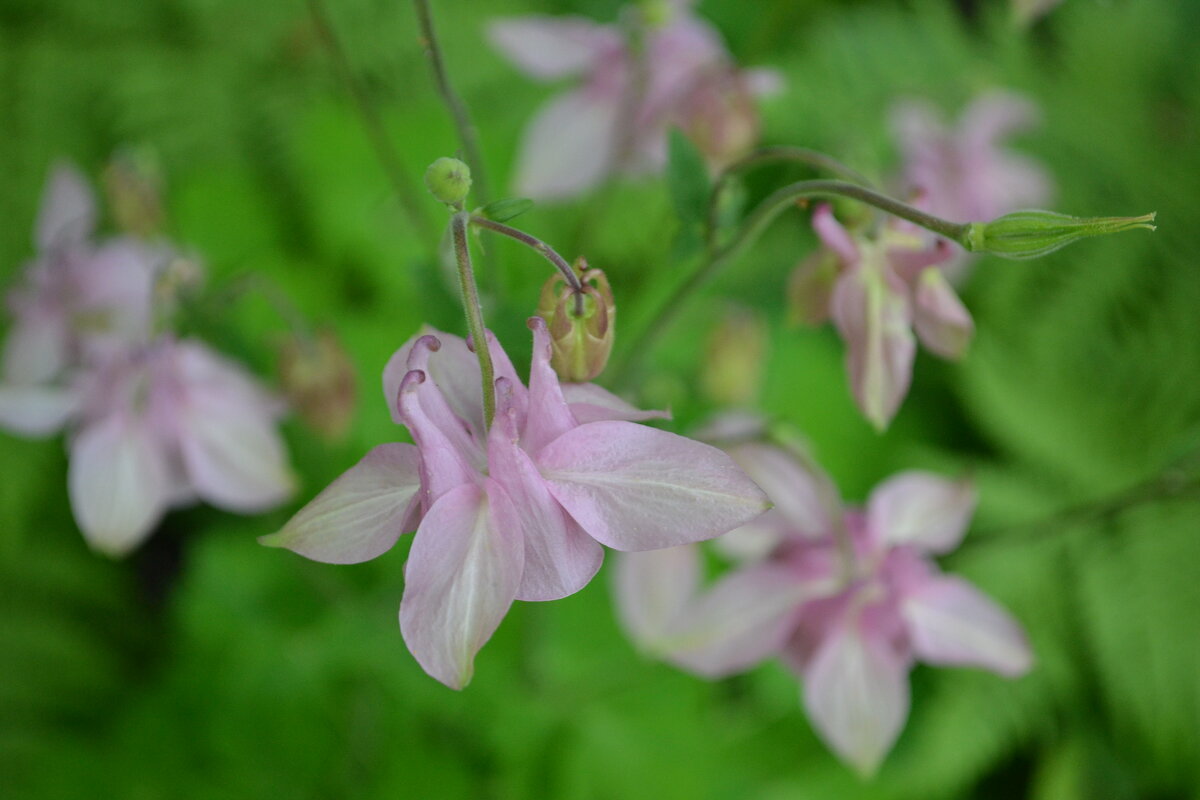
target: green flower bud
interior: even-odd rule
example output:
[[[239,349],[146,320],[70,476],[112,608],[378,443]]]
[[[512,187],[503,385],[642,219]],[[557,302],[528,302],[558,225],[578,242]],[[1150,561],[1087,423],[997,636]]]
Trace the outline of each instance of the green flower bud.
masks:
[[[1010,213],[990,222],[969,224],[962,244],[971,252],[991,253],[1013,259],[1026,259],[1044,256],[1080,239],[1140,228],[1155,230],[1154,221],[1157,212],[1135,217],[1111,217],[1083,218],[1047,211],[1026,210]]]
[[[588,268],[586,261],[580,257],[573,267],[585,286],[579,296],[560,274],[553,275],[542,288],[537,313],[547,322],[552,341],[552,365],[562,381],[569,382],[584,382],[592,380],[602,372],[608,360],[613,345],[616,310],[610,286],[602,270]]]
[[[443,157],[433,162],[425,171],[425,183],[429,191],[440,201],[448,205],[459,206],[467,196],[472,184],[469,166],[455,158]]]
[[[731,307],[722,317],[707,338],[706,354],[700,376],[705,395],[716,405],[727,407],[748,406],[754,403],[761,388],[769,338],[767,326],[762,316],[746,308]]]
[[[352,422],[356,403],[356,374],[349,356],[333,333],[326,330],[314,335],[294,335],[280,343],[278,366],[280,382],[291,406],[305,423],[328,440],[335,441],[343,438]]]

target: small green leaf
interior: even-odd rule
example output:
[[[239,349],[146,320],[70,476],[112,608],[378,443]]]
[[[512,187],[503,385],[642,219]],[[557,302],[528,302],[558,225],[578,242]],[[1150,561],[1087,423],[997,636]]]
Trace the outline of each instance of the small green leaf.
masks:
[[[534,206],[534,201],[528,198],[520,197],[508,197],[499,199],[487,204],[476,211],[476,213],[496,222],[506,222],[524,213]]]
[[[675,210],[684,225],[703,224],[706,217],[710,188],[708,172],[702,155],[680,130],[672,129],[670,133],[667,172],[668,187]]]

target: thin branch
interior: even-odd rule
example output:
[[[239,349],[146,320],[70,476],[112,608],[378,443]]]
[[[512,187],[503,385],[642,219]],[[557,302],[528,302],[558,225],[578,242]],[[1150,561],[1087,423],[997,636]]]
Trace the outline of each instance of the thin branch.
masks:
[[[451,231],[458,270],[460,289],[472,344],[480,366],[485,426],[490,429],[495,413],[494,374],[489,345],[469,250],[468,229],[471,214],[460,210],[452,217]]]

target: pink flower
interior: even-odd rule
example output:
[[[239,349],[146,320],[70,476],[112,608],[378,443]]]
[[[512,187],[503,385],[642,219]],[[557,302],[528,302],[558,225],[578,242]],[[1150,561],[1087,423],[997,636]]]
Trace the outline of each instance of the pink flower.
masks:
[[[112,358],[79,378],[77,389],[83,407],[70,439],[69,492],[73,513],[91,547],[111,555],[122,555],[141,543],[170,507],[190,504],[199,499],[231,511],[254,513],[280,504],[294,489],[284,447],[275,425],[282,408],[245,370],[196,341],[167,338]]]
[[[901,731],[909,709],[908,673],[916,659],[935,665],[982,667],[1013,678],[1030,669],[1033,658],[1021,627],[1009,614],[961,578],[941,574],[931,558],[958,547],[976,502],[971,485],[922,472],[903,472],[874,489],[864,509],[842,509],[831,482],[817,467],[773,447],[756,443],[739,445],[730,452],[778,504],[767,516],[716,541],[739,540],[733,549],[746,559],[708,588],[700,588],[699,551],[694,547],[623,556],[618,568],[617,601],[623,624],[634,639],[655,654],[705,677],[720,677],[747,669],[776,654],[804,680],[803,702],[817,732],[840,757],[865,774],[874,772]]]
[[[592,579],[603,559],[602,544],[624,551],[661,548],[714,537],[754,518],[766,508],[765,496],[725,454],[715,448],[629,421],[658,415],[637,410],[593,384],[561,387],[550,364],[551,344],[545,322],[533,317],[534,351],[528,388],[521,382],[501,346],[488,337],[496,374],[497,413],[489,432],[484,427],[478,363],[464,339],[439,333],[414,337],[393,356],[384,372],[385,395],[396,419],[408,428],[417,445],[382,444],[306,506],[280,532],[263,540],[318,560],[343,564],[371,559],[391,547],[403,531],[417,529],[405,571],[406,585],[400,609],[401,632],[425,672],[452,688],[463,688],[472,677],[474,656],[492,634],[514,600],[553,600],[579,591]]]
[[[943,239],[931,242],[906,223],[890,220],[876,237],[849,234],[834,217],[830,207],[822,204],[813,215],[813,224],[825,250],[801,264],[793,275],[789,293],[796,315],[804,322],[818,325],[831,317],[847,346],[847,367],[856,403],[871,423],[880,431],[888,426],[908,390],[916,346],[913,330],[927,348],[943,358],[957,359],[964,354],[974,331],[972,319],[937,265],[951,257],[950,247]]]
[[[541,199],[569,198],[597,185],[612,172],[619,170],[633,174],[657,171],[665,164],[667,131],[672,124],[682,126],[716,165],[740,156],[757,138],[758,120],[753,97],[776,91],[779,79],[767,71],[738,72],[715,29],[691,13],[688,2],[672,2],[665,23],[646,27],[640,56],[630,44],[621,26],[598,24],[584,18],[537,16],[498,20],[488,30],[493,45],[527,75],[545,81],[582,76],[582,84],[548,102],[528,125],[518,159],[516,185],[519,193]]]
[[[155,271],[169,256],[167,249],[126,238],[116,238],[97,246],[90,241],[96,213],[90,187],[75,168],[61,163],[51,173],[35,229],[36,258],[27,266],[23,284],[9,293],[8,304],[14,320],[5,344],[0,372],[0,425],[27,436],[54,433],[78,407],[79,399],[72,387],[72,374],[86,363],[99,360],[126,347],[146,343],[150,334],[152,299]]]
[[[925,211],[955,222],[987,221],[1017,209],[1044,206],[1053,192],[1050,178],[1036,161],[1003,148],[1002,139],[1034,126],[1039,116],[1031,101],[1013,92],[993,91],[977,97],[966,109],[955,127],[946,126],[936,109],[924,101],[908,100],[897,104],[892,113],[893,129],[904,160],[904,179],[909,189],[921,195]]]

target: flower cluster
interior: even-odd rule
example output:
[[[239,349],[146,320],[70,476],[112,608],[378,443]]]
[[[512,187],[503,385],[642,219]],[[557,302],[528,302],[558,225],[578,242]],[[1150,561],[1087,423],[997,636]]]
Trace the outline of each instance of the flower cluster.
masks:
[[[604,545],[627,552],[661,548],[713,538],[753,519],[768,506],[764,495],[725,453],[708,445],[635,423],[662,414],[640,411],[592,383],[561,385],[551,365],[552,342],[545,321],[533,317],[534,348],[528,386],[520,380],[504,351],[490,334],[487,343],[495,372],[496,416],[489,429],[480,392],[481,370],[467,340],[434,331],[413,337],[392,357],[384,371],[384,393],[395,420],[407,427],[416,444],[381,444],[300,511],[281,531],[262,540],[320,561],[346,563],[364,561],[387,551],[403,532],[417,529],[406,567],[400,618],[402,634],[417,660],[430,675],[452,688],[463,688],[472,677],[474,657],[499,624],[514,600],[541,601],[557,599],[580,591],[600,568]]]
[[[38,253],[8,301],[14,320],[6,342],[0,382],[0,425],[19,434],[40,437],[67,427],[70,441],[69,494],[74,516],[90,545],[113,556],[127,553],[150,533],[168,508],[202,499],[232,511],[253,512],[278,504],[290,493],[292,485],[283,444],[274,426],[282,407],[240,366],[220,356],[197,340],[177,340],[162,324],[172,301],[172,284],[193,279],[196,266],[165,243],[121,236],[94,243],[96,205],[85,179],[73,168],[62,164],[53,170],[34,232]]]
[[[804,456],[770,445],[748,441],[729,451],[776,503],[774,510],[716,542],[738,565],[707,589],[700,586],[700,554],[695,546],[621,557],[617,587],[618,609],[627,632],[646,649],[687,670],[712,678],[743,671],[776,654],[804,681],[803,701],[816,730],[837,754],[863,773],[873,773],[901,731],[909,709],[908,673],[916,659],[935,665],[979,666],[1012,678],[1029,670],[1033,658],[1020,626],[1000,607],[961,578],[941,574],[931,558],[957,548],[976,503],[971,484],[914,471],[898,474],[874,489],[864,508],[843,508],[831,480]]]
[[[632,32],[621,25],[602,25],[581,17],[532,17],[496,20],[488,32],[493,45],[525,73],[541,81],[581,76],[581,86],[551,100],[528,124],[518,161],[516,187],[521,194],[541,199],[567,198],[582,193],[617,171],[635,174],[658,171],[666,161],[667,131],[671,125],[682,127],[716,167],[728,162],[751,148],[758,137],[757,97],[776,91],[779,81],[773,72],[761,70],[737,70],[716,29],[691,13],[688,0],[661,2],[653,15],[631,8]]]

